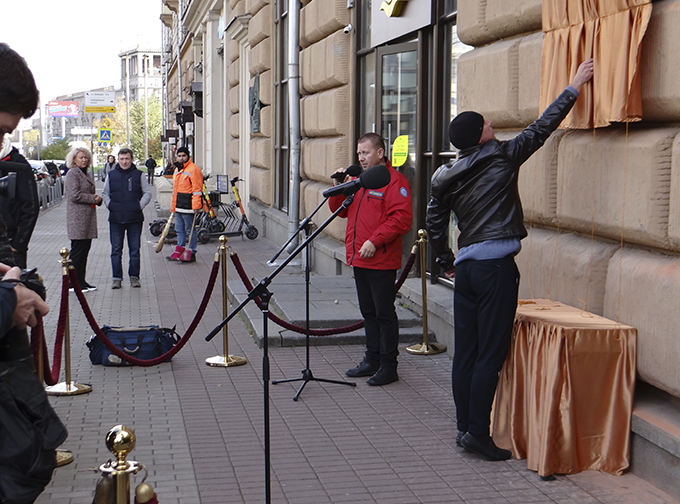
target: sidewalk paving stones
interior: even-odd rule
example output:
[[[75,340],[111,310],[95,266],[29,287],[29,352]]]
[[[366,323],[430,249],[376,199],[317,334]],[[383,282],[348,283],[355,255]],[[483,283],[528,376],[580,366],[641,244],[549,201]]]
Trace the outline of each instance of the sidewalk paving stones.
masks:
[[[384,387],[369,387],[360,378],[356,388],[310,381],[297,402],[291,401],[301,382],[270,385],[271,475],[272,502],[298,504],[350,503],[354,504],[453,503],[668,504],[676,501],[631,473],[617,477],[593,470],[544,482],[520,460],[489,463],[455,446],[455,413],[450,391],[450,359],[445,355],[420,356],[400,352],[399,381]],[[104,367],[91,365],[84,342],[93,333],[74,294],[70,294],[72,380],[93,385],[92,394],[49,398],[70,432],[63,448],[74,451],[75,462],[57,469],[53,479],[37,502],[41,504],[91,503],[98,475],[97,467],[113,457],[104,446],[105,435],[113,425],[124,424],[136,430],[137,443],[129,458],[145,464],[161,504],[264,503],[263,354],[239,314],[229,324],[229,354],[247,357],[247,365],[228,368],[207,367],[205,359],[222,353],[222,334],[206,343],[205,337],[222,319],[221,277],[193,336],[172,361],[151,367]],[[99,325],[176,325],[180,335],[186,331],[200,305],[219,244],[216,240],[199,246],[197,263],[179,264],[166,261],[170,244],[159,255],[154,252],[156,241],[145,223],[142,242],[141,289],[132,289],[126,274],[122,289],[111,290],[107,211],[98,209],[99,239],[94,240],[89,258],[87,280],[99,288],[84,295]],[[28,265],[37,266],[46,283],[51,312],[45,319],[48,347],[52,356],[58,314],[61,273],[59,247],[69,247],[65,222],[66,204],[59,204],[42,212],[31,242]],[[362,359],[362,345],[311,346],[310,367],[316,377],[345,381],[344,372]],[[238,254],[249,277],[256,282],[273,271],[265,264],[278,248],[264,237],[253,241],[230,238],[227,245]],[[299,378],[306,361],[305,347],[271,347],[269,354],[272,380]],[[275,299],[278,294],[304,308],[304,284],[300,267],[289,267],[269,286]],[[352,282],[346,278],[315,278],[320,301],[343,299],[343,308],[356,304]],[[246,294],[232,264],[228,266],[230,296]],[[311,313],[317,325],[336,316],[326,304]],[[152,204],[146,211],[147,223],[156,217]],[[132,477],[132,489],[141,481],[141,474]],[[253,303],[247,306],[255,320],[258,315]],[[281,328],[270,323],[271,331],[278,334]]]

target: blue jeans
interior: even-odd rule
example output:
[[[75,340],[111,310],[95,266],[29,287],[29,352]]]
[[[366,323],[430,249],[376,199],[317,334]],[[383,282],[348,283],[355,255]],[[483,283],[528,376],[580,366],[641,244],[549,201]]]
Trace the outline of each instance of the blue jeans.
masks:
[[[136,222],[124,224],[109,222],[110,228],[111,256],[111,261],[114,280],[123,280],[122,262],[123,244],[126,232],[130,259],[128,273],[131,278],[139,278],[140,272],[140,245],[143,222]]]
[[[187,239],[187,235],[191,234],[191,230],[194,220],[194,213],[182,213],[176,212],[176,222],[177,244],[180,247],[185,247]],[[196,229],[195,229],[191,237],[191,241],[189,247],[194,254],[197,249],[197,243],[198,233]]]

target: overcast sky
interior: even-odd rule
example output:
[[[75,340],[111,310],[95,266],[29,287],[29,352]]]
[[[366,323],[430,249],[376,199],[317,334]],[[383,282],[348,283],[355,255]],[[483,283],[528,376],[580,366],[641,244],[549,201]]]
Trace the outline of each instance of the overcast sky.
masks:
[[[160,49],[162,29],[159,17],[162,11],[162,0],[2,0],[0,32],[0,42],[5,42],[25,58],[35,77],[43,105],[57,96],[107,86],[120,89],[120,63],[119,52],[138,46],[142,48]]]

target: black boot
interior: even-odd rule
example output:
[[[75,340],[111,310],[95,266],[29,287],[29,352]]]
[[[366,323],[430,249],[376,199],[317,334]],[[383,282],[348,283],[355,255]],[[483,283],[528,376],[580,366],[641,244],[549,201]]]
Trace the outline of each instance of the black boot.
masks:
[[[396,368],[389,368],[382,365],[377,372],[373,376],[367,380],[367,384],[371,386],[381,386],[397,381],[399,378],[397,373]]]
[[[461,438],[461,445],[467,450],[481,455],[491,461],[498,461],[507,460],[512,457],[511,451],[499,448],[495,444],[491,437],[481,440],[468,432]]]
[[[354,368],[346,371],[346,376],[351,377],[360,377],[371,376],[375,374],[379,368],[379,363],[373,363],[368,361],[364,359],[361,364]]]

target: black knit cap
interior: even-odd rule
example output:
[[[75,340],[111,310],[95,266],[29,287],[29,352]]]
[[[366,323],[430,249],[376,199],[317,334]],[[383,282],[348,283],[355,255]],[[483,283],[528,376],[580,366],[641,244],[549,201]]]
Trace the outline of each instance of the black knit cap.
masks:
[[[466,111],[457,115],[451,122],[449,126],[449,138],[451,143],[458,149],[464,149],[478,144],[481,137],[484,124],[484,119],[482,115],[473,111]]]
[[[177,153],[184,153],[188,156],[190,156],[190,153],[187,147],[181,147],[177,149]]]

